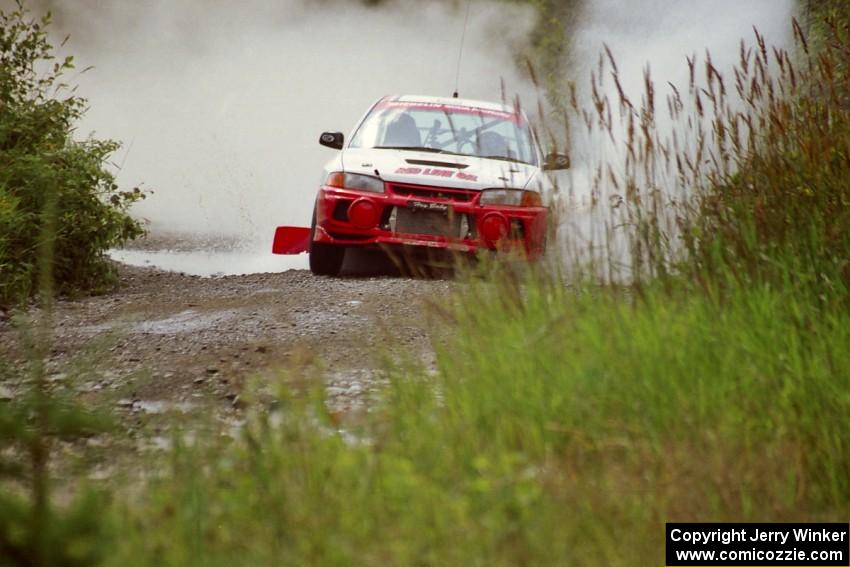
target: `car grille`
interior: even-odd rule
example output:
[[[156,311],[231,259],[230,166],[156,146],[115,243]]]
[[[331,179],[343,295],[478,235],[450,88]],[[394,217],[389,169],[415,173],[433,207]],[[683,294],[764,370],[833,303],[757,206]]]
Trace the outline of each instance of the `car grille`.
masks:
[[[396,232],[401,233],[441,236],[458,237],[460,232],[461,216],[442,212],[428,211],[416,211],[403,207],[397,207]]]
[[[397,184],[389,184],[390,191],[395,194],[417,198],[439,199],[444,200],[464,202],[472,201],[478,193],[477,191],[472,191],[460,189],[447,189],[445,188]]]

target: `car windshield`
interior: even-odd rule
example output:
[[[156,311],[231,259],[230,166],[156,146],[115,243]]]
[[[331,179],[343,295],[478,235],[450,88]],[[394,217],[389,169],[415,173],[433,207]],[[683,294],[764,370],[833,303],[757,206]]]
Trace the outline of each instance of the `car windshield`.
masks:
[[[527,121],[518,113],[438,103],[383,101],[376,106],[358,129],[349,146],[355,148],[413,149],[430,152],[472,156],[537,165],[537,156],[533,149],[532,140]]]

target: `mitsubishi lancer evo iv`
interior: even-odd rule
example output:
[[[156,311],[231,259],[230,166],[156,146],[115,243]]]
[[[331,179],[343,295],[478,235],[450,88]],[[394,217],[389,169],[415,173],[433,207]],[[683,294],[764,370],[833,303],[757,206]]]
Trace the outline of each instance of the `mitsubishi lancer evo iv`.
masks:
[[[436,249],[467,253],[485,250],[520,249],[531,259],[541,255],[546,241],[547,208],[542,200],[551,191],[551,182],[543,171],[569,168],[569,158],[556,153],[544,158],[525,114],[517,108],[500,104],[461,99],[417,96],[391,96],[378,100],[358,123],[348,141],[340,132],[323,132],[320,144],[340,151],[326,164],[313,211],[311,228],[277,227],[273,251],[282,255],[309,251],[310,270],[319,275],[338,275],[349,247]]]

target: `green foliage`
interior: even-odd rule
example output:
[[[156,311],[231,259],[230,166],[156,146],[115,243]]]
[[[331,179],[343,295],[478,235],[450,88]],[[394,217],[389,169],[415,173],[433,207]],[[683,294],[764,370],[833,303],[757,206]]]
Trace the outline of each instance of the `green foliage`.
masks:
[[[56,443],[78,443],[94,434],[105,432],[111,427],[107,417],[84,406],[76,400],[78,393],[69,381],[54,383],[48,380],[46,364],[51,348],[53,290],[52,259],[52,233],[56,224],[55,195],[48,195],[40,241],[44,243],[38,252],[41,310],[30,319],[19,317],[16,321],[20,334],[20,342],[26,361],[25,367],[0,366],[0,385],[7,394],[13,392],[11,399],[0,402],[0,555],[5,565],[36,566],[75,566],[91,565],[105,552],[105,524],[102,516],[106,503],[103,493],[85,487],[65,486],[64,491],[72,490],[75,495],[62,506],[52,497],[51,456]]]
[[[93,564],[105,552],[102,515],[105,503],[101,493],[72,485],[60,506],[52,495],[51,456],[56,443],[74,443],[107,429],[109,420],[81,405],[71,385],[51,383],[47,375],[47,362],[51,348],[52,313],[56,278],[62,289],[92,288],[103,283],[108,271],[101,256],[107,246],[138,233],[140,227],[125,215],[125,209],[139,194],[120,195],[102,165],[116,146],[111,142],[74,142],[71,138],[73,121],[83,112],[83,101],[73,97],[58,99],[60,72],[72,67],[70,59],[44,67],[52,58],[44,30],[50,18],[30,22],[20,3],[15,12],[0,12],[0,223],[0,302],[20,301],[37,291],[41,302],[37,312],[16,319],[26,363],[22,367],[0,364],[0,386],[11,399],[0,401],[0,558],[4,565],[37,566],[80,566]]]
[[[19,4],[15,11],[0,11],[0,304],[21,302],[35,292],[38,275],[37,260],[46,196],[55,191],[58,214],[55,235],[55,274],[62,293],[76,290],[97,291],[110,283],[111,269],[104,257],[105,250],[142,234],[141,226],[127,215],[127,208],[143,196],[138,189],[127,192],[119,191],[112,174],[105,167],[108,158],[118,147],[118,143],[91,139],[79,142],[73,139],[74,124],[85,112],[85,100],[72,94],[62,81],[64,72],[74,67],[71,56],[57,62],[47,38],[49,15],[35,21]]]
[[[108,504],[103,495],[87,489],[60,513],[52,512],[47,521],[33,527],[33,508],[31,502],[12,493],[0,494],[0,555],[4,560],[3,565],[82,567],[97,564],[107,551],[103,517]],[[39,535],[33,538],[37,529]]]
[[[77,492],[68,505],[57,505],[52,497],[51,456],[55,444],[77,442],[109,428],[109,419],[79,403],[73,385],[64,381],[58,384],[48,381],[47,362],[51,348],[53,297],[53,244],[57,221],[56,192],[48,188],[39,237],[38,261],[40,310],[30,318],[19,316],[15,322],[20,332],[20,343],[27,364],[23,367],[0,366],[0,386],[11,399],[0,402],[0,556],[6,564],[25,566],[71,566],[92,564],[104,551],[102,511],[104,507],[103,495],[87,488],[70,487]]]
[[[830,35],[832,26],[844,27],[850,24],[850,4],[842,0],[805,0],[802,4],[808,22],[809,34],[815,43],[819,45],[825,42]]]

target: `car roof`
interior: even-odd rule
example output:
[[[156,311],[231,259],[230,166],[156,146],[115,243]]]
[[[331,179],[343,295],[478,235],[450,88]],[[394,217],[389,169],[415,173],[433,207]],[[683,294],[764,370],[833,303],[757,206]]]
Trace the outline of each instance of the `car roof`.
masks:
[[[416,103],[441,104],[505,112],[512,114],[516,112],[516,108],[512,106],[498,103],[468,99],[448,97],[440,97],[420,95],[392,95],[384,98],[385,101]]]

